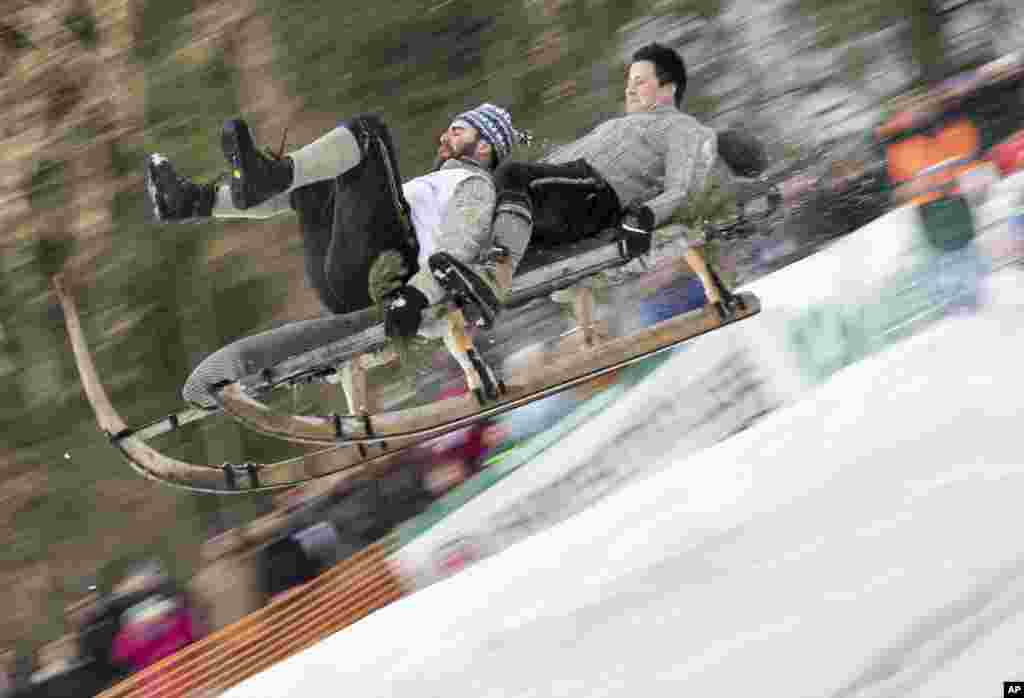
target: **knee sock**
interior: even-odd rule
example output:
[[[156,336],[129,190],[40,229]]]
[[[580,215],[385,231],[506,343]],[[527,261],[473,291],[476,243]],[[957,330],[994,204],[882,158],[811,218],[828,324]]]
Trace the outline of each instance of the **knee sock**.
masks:
[[[256,206],[243,211],[236,208],[232,203],[229,186],[225,185],[218,186],[212,215],[216,218],[266,219],[290,210],[289,191],[318,181],[332,179],[358,165],[362,156],[356,139],[348,128],[340,125],[307,145],[287,154],[293,164],[293,176],[291,185],[286,192],[279,194]]]
[[[244,210],[235,208],[231,198],[230,184],[218,184],[216,190],[215,199],[211,215],[215,218],[222,219],[266,219],[291,210],[290,197],[287,192],[274,196],[258,205]]]
[[[343,126],[338,126],[307,145],[287,154],[291,159],[294,167],[291,190],[314,182],[334,178],[354,167],[361,161],[361,152],[355,137],[349,129]]]

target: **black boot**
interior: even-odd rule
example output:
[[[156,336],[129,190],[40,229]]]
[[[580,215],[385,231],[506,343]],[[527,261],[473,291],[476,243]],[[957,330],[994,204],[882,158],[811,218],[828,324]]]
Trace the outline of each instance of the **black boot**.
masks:
[[[465,264],[443,250],[432,254],[428,261],[432,274],[442,288],[453,295],[460,302],[468,302],[479,315],[479,325],[486,329],[490,329],[502,309],[505,298],[511,285],[512,273],[510,263],[501,258],[485,264]]]
[[[735,318],[737,312],[745,309],[745,304],[741,296],[734,294],[728,290],[712,266],[708,263],[707,268],[713,282],[720,296],[721,300],[713,304],[714,309],[718,316],[720,321],[724,322]]]
[[[225,122],[222,135],[222,149],[231,169],[230,185],[233,205],[238,209],[244,210],[257,205],[276,195],[285,191],[291,186],[293,179],[293,164],[291,159],[286,157],[280,158],[272,157],[260,152],[255,146],[248,126],[243,119],[233,119]]]
[[[211,217],[215,196],[215,184],[197,184],[185,177],[178,175],[169,160],[160,154],[153,154],[147,157],[145,171],[146,189],[151,205],[152,214],[156,221],[163,223],[185,223]]]

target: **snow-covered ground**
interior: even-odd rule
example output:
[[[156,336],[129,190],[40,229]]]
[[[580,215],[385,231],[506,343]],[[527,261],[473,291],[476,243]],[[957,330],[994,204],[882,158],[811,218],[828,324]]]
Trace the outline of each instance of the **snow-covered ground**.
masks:
[[[1003,680],[1024,679],[1024,541],[1019,536],[1024,487],[1020,372],[1024,355],[1024,282],[1019,271],[1004,271],[989,279],[988,302],[980,314],[952,318],[854,365],[737,435],[615,493],[591,508],[454,576],[412,595],[229,691],[231,698],[274,695],[449,696],[757,695],[857,697],[1002,695]]]

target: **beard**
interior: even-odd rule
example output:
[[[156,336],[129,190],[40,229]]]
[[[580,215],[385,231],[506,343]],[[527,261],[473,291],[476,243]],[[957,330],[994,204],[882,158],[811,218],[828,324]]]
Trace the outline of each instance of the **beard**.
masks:
[[[445,144],[440,145],[433,163],[433,170],[439,169],[443,164],[449,160],[467,158],[472,159],[480,140],[478,137],[475,141],[464,143],[460,148],[453,148],[449,145]]]
[[[638,113],[650,111],[656,106],[656,101],[639,97],[631,100],[627,100],[625,107],[625,111],[628,113]]]

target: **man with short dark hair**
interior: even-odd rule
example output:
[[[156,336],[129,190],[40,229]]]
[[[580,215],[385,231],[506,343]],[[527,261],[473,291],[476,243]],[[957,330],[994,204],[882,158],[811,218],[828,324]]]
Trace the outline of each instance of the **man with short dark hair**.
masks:
[[[516,268],[530,244],[555,245],[570,243],[621,224],[631,237],[626,242],[635,255],[649,250],[652,229],[667,222],[677,209],[703,191],[717,155],[715,132],[679,109],[687,84],[686,66],[677,51],[654,42],[633,54],[625,89],[625,115],[604,122],[578,140],[561,147],[535,163],[506,161],[494,172],[498,195],[493,231],[495,245],[508,251],[504,258],[473,268],[478,276],[488,281],[498,301],[509,289]],[[687,246],[686,261],[701,279],[708,300],[723,318],[731,314],[730,295],[706,263],[699,249]]]

